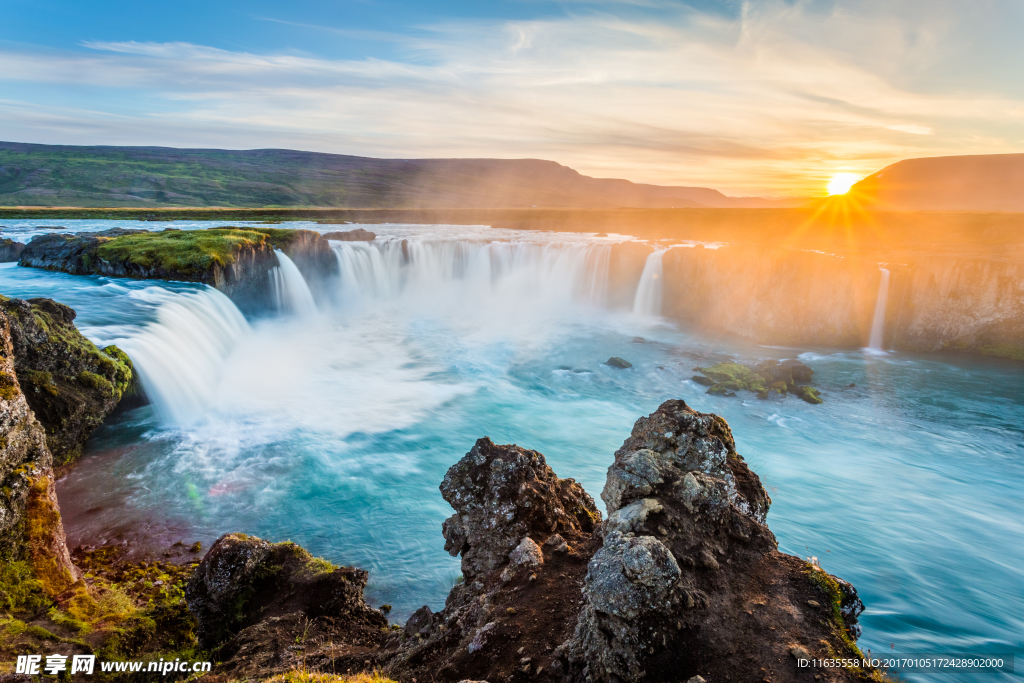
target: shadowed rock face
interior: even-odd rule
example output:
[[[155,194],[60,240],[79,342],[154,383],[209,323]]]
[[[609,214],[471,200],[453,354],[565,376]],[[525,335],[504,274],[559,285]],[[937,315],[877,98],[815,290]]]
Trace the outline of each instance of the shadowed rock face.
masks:
[[[278,670],[285,670],[297,664],[294,646],[312,635],[362,650],[379,644],[388,622],[380,611],[369,608],[363,598],[368,572],[350,567],[336,567],[314,557],[293,543],[272,544],[259,538],[238,534],[228,534],[218,539],[204,558],[186,588],[186,600],[198,623],[198,638],[204,649],[220,646],[219,655],[227,664],[218,671],[239,675],[269,675]],[[331,656],[338,659],[351,651],[333,651]]]
[[[134,370],[126,354],[113,345],[101,350],[80,334],[73,322],[76,315],[73,309],[49,299],[37,298],[26,301],[14,299],[0,301],[0,307],[9,319],[14,362],[20,386],[30,406],[45,429],[47,445],[57,465],[66,465],[78,458],[88,437],[116,407],[122,396],[134,386]]]

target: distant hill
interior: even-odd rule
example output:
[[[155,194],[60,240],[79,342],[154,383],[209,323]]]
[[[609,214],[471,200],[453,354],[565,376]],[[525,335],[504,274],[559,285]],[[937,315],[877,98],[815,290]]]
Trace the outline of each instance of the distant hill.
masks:
[[[936,210],[987,210],[1024,211],[1024,154],[999,154],[908,159],[893,164],[855,184],[850,192],[868,206],[882,209],[905,210],[931,209]]]
[[[0,206],[81,206],[88,207],[163,206],[403,208],[603,208],[778,207],[799,205],[806,200],[773,200],[745,197],[728,197],[714,189],[636,184],[626,180],[593,178],[551,161],[528,159],[382,159],[275,149],[251,150],[179,149],[155,147],[58,146],[0,142]]]

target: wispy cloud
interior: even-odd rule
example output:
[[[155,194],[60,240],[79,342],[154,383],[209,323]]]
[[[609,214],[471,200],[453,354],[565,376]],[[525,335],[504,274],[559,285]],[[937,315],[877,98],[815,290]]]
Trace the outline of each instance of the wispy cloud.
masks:
[[[818,190],[834,171],[869,173],[903,157],[1024,150],[1024,94],[994,77],[979,82],[958,78],[949,56],[966,39],[956,18],[967,11],[956,2],[934,1],[926,14],[908,12],[909,3],[748,2],[735,17],[700,13],[690,8],[660,9],[658,19],[617,16],[612,9],[550,20],[449,22],[422,27],[415,36],[386,36],[400,48],[401,59],[334,60],[294,54],[254,54],[185,43],[87,42],[88,54],[1,50],[2,80],[130,93],[138,102],[126,123],[122,109],[116,123],[95,112],[102,104],[90,100],[79,114],[49,112],[37,122],[14,111],[32,111],[32,102],[0,104],[7,127],[37,141],[262,147],[283,146],[365,155],[538,157],[554,159],[587,173],[650,182],[714,186],[736,193],[798,193]],[[1013,0],[988,0],[996,22],[999,9],[1013,13]],[[971,25],[973,33],[995,28]]]

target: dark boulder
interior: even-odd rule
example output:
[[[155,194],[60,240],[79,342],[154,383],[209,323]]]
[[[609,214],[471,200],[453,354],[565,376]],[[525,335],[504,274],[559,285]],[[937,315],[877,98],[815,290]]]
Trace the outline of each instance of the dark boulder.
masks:
[[[313,556],[293,543],[272,543],[242,534],[227,534],[214,543],[186,587],[185,598],[198,624],[197,638],[204,649],[218,647],[223,661],[229,661],[243,649],[282,653],[299,642],[307,625],[316,620],[320,625],[320,635],[365,646],[378,644],[388,621],[381,612],[366,605],[363,596],[368,574],[363,570],[347,567],[337,567]],[[245,674],[245,657],[238,657],[225,671]]]
[[[626,369],[632,367],[631,363],[619,357],[610,357],[604,364],[610,367],[621,369]]]
[[[716,384],[715,380],[709,377],[705,376],[697,375],[691,376],[691,380],[698,384],[710,387]]]

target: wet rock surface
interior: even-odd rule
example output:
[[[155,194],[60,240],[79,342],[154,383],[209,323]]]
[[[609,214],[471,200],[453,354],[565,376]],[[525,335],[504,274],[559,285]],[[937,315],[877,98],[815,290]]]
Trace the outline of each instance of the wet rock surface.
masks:
[[[57,466],[67,465],[78,458],[88,437],[117,406],[123,395],[136,388],[134,370],[126,354],[115,346],[99,349],[82,335],[74,325],[75,310],[49,299],[37,298],[26,301],[18,299],[2,299],[0,305],[9,322],[14,364],[21,390],[45,431],[47,445]]]
[[[791,359],[780,362],[772,358],[752,365],[747,365],[733,361],[724,361],[708,367],[695,367],[694,370],[703,373],[690,378],[694,383],[709,387],[706,393],[720,396],[735,397],[737,391],[750,391],[756,393],[759,398],[764,399],[774,395],[782,395],[791,394],[809,403],[816,404],[823,403],[819,390],[806,385],[812,381],[813,371],[810,367],[798,360]]]

